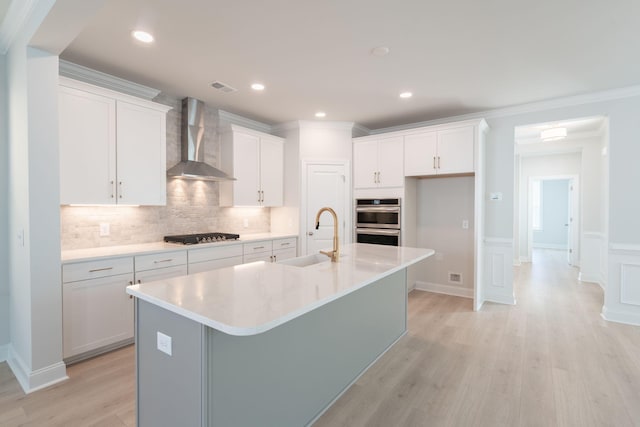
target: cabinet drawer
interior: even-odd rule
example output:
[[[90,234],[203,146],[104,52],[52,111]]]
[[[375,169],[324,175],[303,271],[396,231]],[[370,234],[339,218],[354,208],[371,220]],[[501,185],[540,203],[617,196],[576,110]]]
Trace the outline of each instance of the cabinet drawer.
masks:
[[[226,258],[215,260],[213,260],[195,263],[190,263],[188,268],[189,270],[189,274],[193,274],[206,271],[214,270],[219,268],[228,267],[241,264],[243,263],[243,256],[235,256],[233,257]]]
[[[298,239],[294,237],[292,238],[277,239],[273,241],[273,249],[274,253],[277,250],[281,249],[285,249],[296,248],[297,240]]]
[[[145,283],[158,280],[167,279],[175,277],[183,276],[187,275],[188,271],[187,265],[179,265],[170,267],[153,269],[140,272],[136,272],[135,277],[136,283]]]
[[[120,258],[112,258],[100,260],[96,260],[66,264],[62,265],[62,279],[63,283],[73,282],[77,281],[117,275],[121,274],[132,273],[134,269],[133,257],[122,257]]]
[[[269,252],[269,256],[273,246],[272,241],[260,241],[252,243],[243,243],[243,252],[245,256],[265,252]],[[246,257],[245,260],[246,263]]]
[[[161,268],[183,265],[187,263],[187,254],[186,250],[181,250],[179,251],[175,251],[145,255],[135,256],[135,268],[136,272]]]
[[[238,245],[228,245],[217,247],[213,247],[197,249],[188,249],[188,256],[189,264],[220,259],[229,258],[242,255],[242,247],[239,243]]]

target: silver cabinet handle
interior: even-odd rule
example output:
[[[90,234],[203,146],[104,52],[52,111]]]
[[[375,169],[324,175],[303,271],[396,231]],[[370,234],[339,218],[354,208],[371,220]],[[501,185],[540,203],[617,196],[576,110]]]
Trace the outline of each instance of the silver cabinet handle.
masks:
[[[156,260],[155,259],[154,264],[164,263],[173,261],[173,259],[165,259],[163,260]]]
[[[89,270],[90,273],[102,271],[106,271],[111,270],[114,268],[112,267],[105,267],[107,268],[103,268],[93,269]]]
[[[137,282],[139,284],[141,284],[141,279],[138,279]]]
[[[265,191],[261,190],[261,202],[264,203],[264,192]]]
[[[128,284],[129,282],[129,286],[133,285],[133,281],[129,281]],[[133,295],[128,295],[129,299],[132,299],[133,297]],[[140,283],[140,281],[137,282]]]
[[[277,255],[273,255],[273,262],[277,262]]]
[[[438,169],[440,169],[441,168],[440,163],[440,156],[438,156],[438,163],[437,161],[438,165]]]
[[[115,183],[112,179],[110,182],[111,192],[111,196],[109,196],[113,199],[115,196]]]
[[[123,197],[123,182],[121,181],[119,181],[119,198],[122,199]]]
[[[261,194],[260,190],[257,191],[258,195],[258,203],[262,202],[261,201]]]
[[[434,155],[433,160],[433,169],[436,169],[436,158]]]
[[[258,247],[254,247],[253,249],[255,250],[260,249],[264,249],[264,246],[260,246]]]
[[[378,183],[382,182],[381,181],[380,176],[381,178],[381,172],[378,172]]]
[[[285,246],[290,245],[290,242],[285,242],[280,244],[281,246]]]

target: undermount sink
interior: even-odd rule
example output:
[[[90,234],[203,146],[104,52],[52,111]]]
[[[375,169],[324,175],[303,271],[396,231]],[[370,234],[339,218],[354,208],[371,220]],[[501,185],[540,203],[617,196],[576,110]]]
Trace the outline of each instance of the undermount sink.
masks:
[[[312,255],[303,256],[295,258],[286,259],[286,260],[279,261],[276,263],[300,267],[306,267],[317,264],[331,261],[329,257],[323,254],[310,254]]]

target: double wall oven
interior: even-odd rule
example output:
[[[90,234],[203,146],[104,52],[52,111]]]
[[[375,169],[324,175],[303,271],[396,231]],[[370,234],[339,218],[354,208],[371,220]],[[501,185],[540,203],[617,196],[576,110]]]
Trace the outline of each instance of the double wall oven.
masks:
[[[366,243],[396,246],[400,246],[401,242],[401,199],[397,198],[390,199],[357,199],[355,208],[356,228],[356,241],[359,243]]]

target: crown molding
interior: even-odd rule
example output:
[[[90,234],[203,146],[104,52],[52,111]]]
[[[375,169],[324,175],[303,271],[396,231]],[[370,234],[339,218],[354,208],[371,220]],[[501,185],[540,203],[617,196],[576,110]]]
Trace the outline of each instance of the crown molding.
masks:
[[[258,121],[254,120],[232,113],[222,110],[218,110],[218,116],[220,120],[224,120],[230,124],[236,125],[251,129],[268,134],[272,134],[272,126]]]
[[[11,46],[15,38],[28,20],[38,4],[38,0],[13,0],[11,2],[4,20],[0,24],[0,54],[6,54]]]
[[[640,85],[636,85],[615,89],[565,97],[551,99],[502,108],[488,110],[462,115],[454,116],[396,126],[371,130],[371,135],[376,134],[407,130],[419,127],[429,126],[463,120],[500,118],[510,116],[581,105],[608,101],[626,98],[640,96]]]
[[[372,131],[369,128],[359,124],[355,123],[354,122],[353,129],[353,135],[351,135],[355,138],[356,137],[366,136],[370,135]]]
[[[140,98],[152,100],[159,95],[161,91],[150,87],[139,84],[73,63],[63,60],[59,60],[59,74],[72,79],[81,81],[118,92],[128,94]]]

